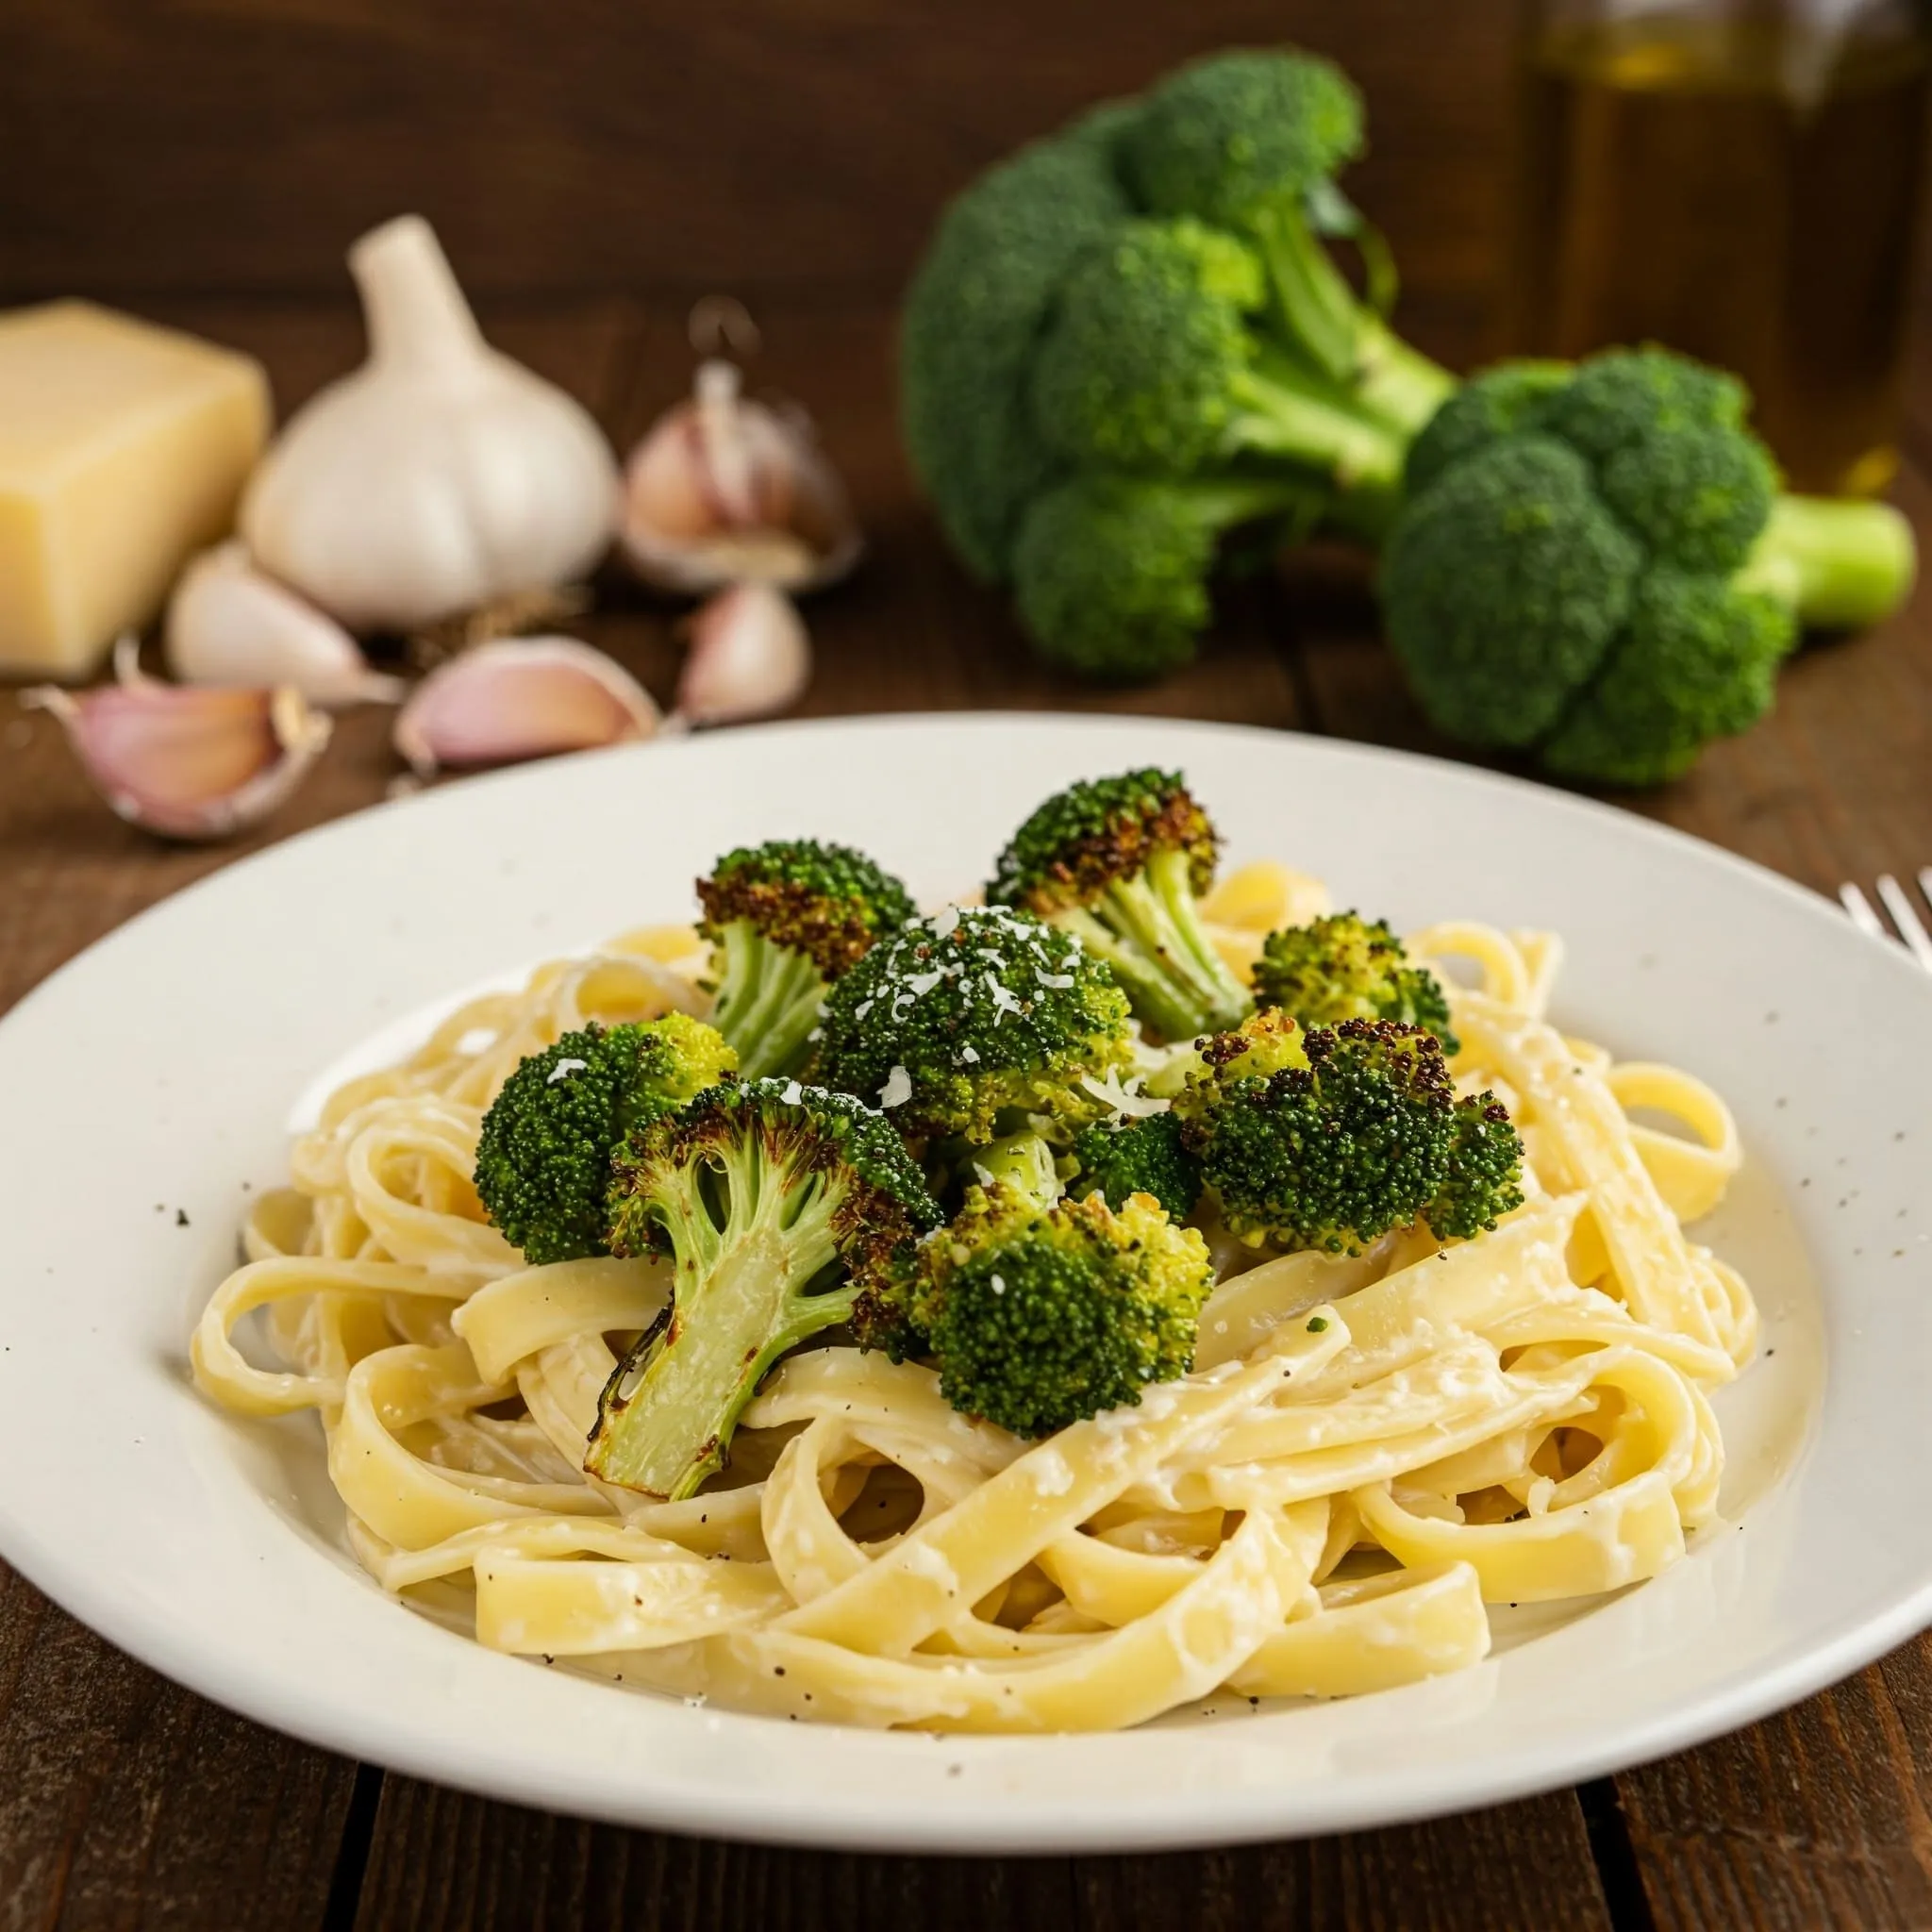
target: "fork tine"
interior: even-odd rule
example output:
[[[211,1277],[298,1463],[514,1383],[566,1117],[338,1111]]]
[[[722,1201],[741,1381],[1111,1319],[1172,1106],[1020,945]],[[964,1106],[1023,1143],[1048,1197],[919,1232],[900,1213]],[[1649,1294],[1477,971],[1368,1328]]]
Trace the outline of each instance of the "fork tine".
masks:
[[[1857,884],[1849,881],[1840,886],[1839,894],[1841,905],[1855,925],[1869,937],[1889,941],[1890,936],[1862,891]]]
[[[1876,884],[1879,898],[1895,922],[1902,939],[1919,964],[1932,973],[1932,938],[1907,894],[1893,875],[1887,874],[1879,875]]]

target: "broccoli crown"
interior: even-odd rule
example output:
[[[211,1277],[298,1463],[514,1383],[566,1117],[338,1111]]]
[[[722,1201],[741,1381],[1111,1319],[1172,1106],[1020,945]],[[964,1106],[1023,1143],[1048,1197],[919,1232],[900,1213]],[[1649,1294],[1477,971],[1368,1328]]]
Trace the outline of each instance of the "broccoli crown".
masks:
[[[1026,509],[1011,557],[1015,603],[1027,633],[1048,663],[1099,681],[1121,683],[1149,680],[1193,660],[1199,636],[1211,619],[1209,582],[1221,536],[1233,525],[1268,519],[1311,521],[1320,501],[1312,486],[1235,479],[1170,481],[1083,474],[1047,490]]]
[[[1769,706],[1774,662],[1794,633],[1790,612],[1780,623],[1768,593],[1737,581],[1765,534],[1776,494],[1771,457],[1744,425],[1747,395],[1736,379],[1658,349],[1607,352],[1565,373],[1549,364],[1507,364],[1472,381],[1416,440],[1407,465],[1411,497],[1386,551],[1381,585],[1391,638],[1426,710],[1441,728],[1474,741],[1536,750],[1551,768],[1583,778],[1642,784],[1682,771],[1707,739],[1744,728]]]
[[[1002,854],[986,895],[992,903],[1023,906],[1074,933],[1110,968],[1139,1019],[1171,1041],[1236,1023],[1252,1002],[1221,958],[1200,917],[1197,896],[1212,882],[1218,842],[1211,824],[1177,774],[1150,768],[1073,785],[1038,807]]]
[[[1261,266],[1239,242],[1190,223],[1169,224],[1140,221],[1121,225],[1075,264],[1061,289],[1058,310],[1033,361],[1032,392],[1035,419],[1047,443],[1073,463],[1178,475],[1202,468],[1226,451],[1241,404],[1241,384],[1254,353],[1242,310],[1257,306],[1262,289]]]
[[[575,1030],[519,1063],[484,1116],[478,1141],[474,1182],[490,1219],[534,1266],[608,1253],[608,1197],[614,1152],[631,1130],[675,1109],[732,1074],[738,1065],[732,1049],[711,1026],[675,1012],[654,1022]]]
[[[613,1159],[609,1243],[616,1254],[661,1253],[673,1262],[673,1294],[666,1317],[631,1349],[603,1391],[585,1467],[603,1479],[672,1500],[691,1494],[724,1460],[736,1421],[767,1370],[785,1351],[839,1322],[851,1324],[862,1346],[901,1349],[907,1331],[906,1295],[918,1239],[942,1219],[920,1173],[889,1124],[852,1098],[791,1081],[767,1080],[717,1086],[632,1134]]]
[[[1131,212],[1113,167],[1112,145],[1131,109],[1110,105],[1052,141],[1036,143],[981,176],[950,205],[908,291],[901,333],[901,413],[910,458],[956,549],[975,573],[991,582],[1006,579],[1011,544],[1024,507],[1052,480],[1058,465],[1034,431],[1026,379],[1036,341],[1063,277],[1075,259]]]
[[[1307,196],[1357,156],[1365,143],[1361,97],[1341,71],[1329,61],[1290,48],[1224,52],[1182,67],[1150,92],[1122,140],[1122,167],[1141,201],[1158,212],[1191,215],[1232,228],[1249,225],[1259,207],[1283,196]]]
[[[1385,1021],[1432,1031],[1451,1055],[1457,1050],[1443,988],[1430,970],[1410,963],[1399,939],[1385,922],[1365,920],[1353,910],[1270,933],[1254,970],[1253,986],[1257,1006],[1283,1008],[1304,1027],[1331,1026],[1351,1019]]]
[[[912,1304],[941,1364],[941,1391],[951,1407],[1028,1438],[1042,1436],[1107,1409],[1138,1403],[1143,1386],[1182,1376],[1191,1366],[1199,1311],[1214,1279],[1206,1243],[1198,1231],[1175,1225],[1147,1195],[1131,1196],[1117,1212],[1096,1197],[1042,1209],[1024,1195],[976,1189],[953,1224],[924,1244]]]
[[[903,883],[858,850],[841,844],[808,840],[773,841],[726,853],[696,888],[705,916],[700,930],[715,942],[726,924],[742,920],[768,941],[806,956],[827,981],[837,978],[869,949],[881,933],[898,928],[917,910]]]
[[[1231,1232],[1254,1242],[1268,1240],[1289,1248],[1357,1254],[1388,1231],[1426,1218],[1439,1236],[1452,1231],[1431,1218],[1439,1214],[1458,1232],[1484,1226],[1520,1202],[1521,1144],[1507,1121],[1488,1122],[1492,1097],[1457,1102],[1440,1041],[1424,1029],[1359,1019],[1305,1031],[1281,1008],[1270,1008],[1198,1047],[1199,1063],[1174,1107]],[[1496,1136],[1470,1132],[1471,1109]]]
[[[1088,1086],[1128,1069],[1132,1056],[1127,1002],[1105,966],[1074,937],[1008,907],[954,908],[909,924],[881,942],[832,989],[824,1012],[814,1074],[828,1085],[878,1102],[903,1134],[916,1138],[955,1135],[983,1143],[1020,1115],[1040,1113],[1075,1124],[1099,1116],[1106,1105]]]
[[[1181,1221],[1193,1210],[1202,1189],[1201,1162],[1184,1142],[1182,1119],[1170,1109],[1117,1124],[1098,1123],[1080,1131],[1071,1149],[1078,1166],[1067,1191],[1072,1198],[1083,1198],[1097,1190],[1109,1207],[1120,1211],[1133,1194],[1152,1196],[1172,1219]]]
[[[1029,815],[1001,854],[986,894],[991,903],[1023,907],[1043,917],[1069,906],[1088,905],[1110,885],[1138,875],[1158,853],[1176,853],[1185,858],[1190,885],[1198,893],[1212,886],[1219,844],[1210,820],[1187,789],[1182,774],[1149,767],[1098,779],[1078,780],[1047,799]]]

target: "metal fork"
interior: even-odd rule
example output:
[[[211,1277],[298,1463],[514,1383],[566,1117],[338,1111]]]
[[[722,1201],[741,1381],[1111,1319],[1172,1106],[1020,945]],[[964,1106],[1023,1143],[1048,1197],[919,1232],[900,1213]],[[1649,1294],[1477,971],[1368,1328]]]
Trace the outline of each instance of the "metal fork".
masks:
[[[1888,873],[1875,880],[1876,896],[1897,928],[1897,937],[1922,967],[1932,973],[1932,935],[1907,887]],[[1840,903],[1857,928],[1874,938],[1888,940],[1893,936],[1858,884],[1847,881],[1838,889]],[[1932,867],[1921,867],[1916,875],[1919,895],[1928,909],[1932,909]]]

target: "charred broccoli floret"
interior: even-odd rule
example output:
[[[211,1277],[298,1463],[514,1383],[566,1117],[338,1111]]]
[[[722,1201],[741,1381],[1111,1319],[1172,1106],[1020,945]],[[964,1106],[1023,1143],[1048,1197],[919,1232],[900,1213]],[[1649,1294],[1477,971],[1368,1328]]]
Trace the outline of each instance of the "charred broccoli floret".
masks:
[[[811,841],[784,841],[731,851],[696,888],[705,913],[700,931],[713,944],[719,980],[713,1022],[736,1049],[746,1079],[795,1073],[803,1068],[827,987],[844,974],[880,937],[913,917],[915,908],[902,883],[852,847]]]
[[[1230,1232],[1256,1243],[1268,1240],[1288,1248],[1356,1254],[1392,1229],[1425,1221],[1439,1237],[1469,1236],[1521,1204],[1521,1142],[1492,1095],[1457,1099],[1440,1041],[1424,1029],[1360,1020],[1304,1031],[1288,1013],[1274,1008],[1254,1015],[1237,1030],[1204,1041],[1174,1108]]]
[[[1140,1019],[1172,1042],[1234,1024],[1251,1007],[1250,997],[1219,956],[1202,923],[1196,897],[1212,884],[1218,847],[1214,828],[1177,774],[1149,768],[1098,780],[1081,780],[1045,801],[1022,825],[999,859],[987,897],[998,905],[1021,907],[1074,934],[1111,970]]]
[[[602,1392],[584,1468],[601,1479],[667,1500],[689,1496],[724,1462],[737,1420],[768,1369],[786,1351],[837,1324],[850,1324],[861,1345],[898,1351],[904,1344],[904,1294],[917,1240],[941,1219],[918,1170],[887,1123],[850,1098],[789,1080],[717,1086],[630,1138],[614,1160],[610,1244],[617,1254],[662,1253],[674,1266],[674,1292],[664,1313],[626,1355]]]
[[[612,1156],[630,1131],[676,1108],[735,1071],[738,1062],[728,1043],[708,1024],[675,1012],[655,1022],[605,1028],[595,1025],[564,1034],[553,1046],[524,1059],[506,1082],[483,1119],[475,1169],[475,1187],[491,1221],[534,1266],[607,1254]]]
[[[1071,1149],[1078,1166],[1066,1192],[1078,1200],[1096,1191],[1118,1211],[1134,1193],[1151,1195],[1174,1221],[1184,1219],[1194,1208],[1202,1188],[1200,1161],[1185,1143],[1180,1117],[1169,1109],[1120,1124],[1097,1124],[1082,1130]]]
[[[1214,1280],[1206,1242],[1197,1231],[1174,1224],[1150,1196],[1131,1196],[1117,1213],[1096,1197],[1045,1208],[1022,1194],[997,1187],[974,1191],[958,1219],[921,1248],[912,1309],[941,1364],[941,1391],[952,1407],[1025,1437],[1042,1436],[1109,1408],[1139,1403],[1143,1386],[1183,1375],[1191,1366],[1199,1310]]]
[[[1127,1001],[1107,968],[1073,935],[1007,907],[952,908],[908,925],[875,947],[835,985],[824,1009],[814,1075],[827,1085],[877,1104],[900,1131],[915,1141],[954,1135],[979,1144],[1020,1128],[1035,1114],[1075,1127],[1104,1113],[1108,1077],[1124,1074],[1133,1061]]]
[[[1400,941],[1388,924],[1352,911],[1321,917],[1304,925],[1276,930],[1267,938],[1252,976],[1257,1005],[1284,1009],[1304,1027],[1331,1026],[1351,1019],[1375,1020],[1423,1027],[1435,1034],[1450,1055],[1457,1050],[1444,991],[1433,972],[1410,962]]]

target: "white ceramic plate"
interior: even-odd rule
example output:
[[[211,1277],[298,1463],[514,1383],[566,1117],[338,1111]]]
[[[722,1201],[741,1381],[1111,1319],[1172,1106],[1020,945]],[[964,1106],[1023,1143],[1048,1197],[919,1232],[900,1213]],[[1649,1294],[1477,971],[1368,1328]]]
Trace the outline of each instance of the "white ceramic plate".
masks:
[[[793,725],[648,745],[453,786],[301,837],[162,904],[65,968],[0,1024],[0,1554],[108,1639],[208,1696],[317,1743],[508,1800],[693,1832],[900,1851],[1140,1849],[1336,1830],[1472,1807],[1607,1772],[1741,1724],[1840,1677],[1932,1621],[1932,1211],[1923,1196],[1931,1124],[1932,987],[1897,950],[1860,937],[1825,903],[1714,850],[1613,810],[1443,764],[1291,736],[1161,722],[998,717]],[[232,1258],[245,1189],[280,1180],[291,1106],[315,1074],[480,980],[688,908],[691,878],[731,843],[797,833],[860,842],[934,899],[976,882],[1023,812],[1067,779],[1147,761],[1184,766],[1240,858],[1273,854],[1328,878],[1341,899],[1408,926],[1453,915],[1560,928],[1572,946],[1556,1017],[1626,1055],[1673,1059],[1713,1082],[1738,1109],[1750,1166],[1709,1241],[1746,1269],[1765,1312],[1766,1358],[1724,1397],[1728,1527],[1664,1576],[1553,1627],[1515,1627],[1476,1671],[1352,1702],[1179,1717],[1125,1736],[999,1740],[864,1734],[696,1709],[487,1652],[390,1602],[347,1557],[313,1419],[245,1424],[201,1403],[184,1371],[189,1324]]]

